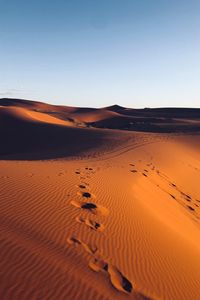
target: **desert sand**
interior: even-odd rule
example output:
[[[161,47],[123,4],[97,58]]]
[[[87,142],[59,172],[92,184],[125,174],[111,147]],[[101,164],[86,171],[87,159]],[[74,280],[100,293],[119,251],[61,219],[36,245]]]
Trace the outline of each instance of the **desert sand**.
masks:
[[[48,300],[136,299],[197,300],[200,296],[200,109],[146,109],[142,110],[128,109],[116,105],[101,109],[54,106],[39,102],[14,99],[0,99],[0,134],[1,138],[0,157],[0,229],[1,233],[0,258],[0,300]]]

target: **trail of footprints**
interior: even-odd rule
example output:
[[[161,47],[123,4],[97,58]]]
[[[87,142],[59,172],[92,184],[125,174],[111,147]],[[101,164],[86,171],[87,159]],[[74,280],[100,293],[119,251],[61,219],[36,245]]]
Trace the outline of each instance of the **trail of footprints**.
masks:
[[[100,272],[107,273],[110,281],[113,287],[119,291],[125,293],[131,293],[133,287],[131,282],[124,276],[118,268],[114,266],[104,259],[97,247],[92,245],[87,244],[75,236],[71,236],[71,237],[67,239],[68,244],[80,247],[85,251],[90,254],[91,258],[88,265],[90,269],[96,272]],[[107,217],[109,214],[109,210],[105,207],[101,206],[94,202],[96,196],[88,191],[88,183],[81,183],[76,187],[80,190],[77,193],[78,199],[70,201],[70,204],[77,209],[81,211],[85,211],[88,215],[86,217],[81,215],[77,216],[75,220],[79,223],[85,225],[90,229],[98,232],[102,232],[105,228],[105,224],[101,224],[98,220],[93,220],[92,215],[104,217]],[[80,176],[81,181],[82,180],[90,177],[90,174],[94,174],[94,170],[86,166],[85,171],[76,170],[75,173]]]
[[[141,167],[136,168],[136,163],[130,163],[129,165],[135,168],[131,168],[130,172],[135,173],[140,173],[142,176],[147,177],[156,185],[166,193],[168,193],[171,198],[175,200],[184,207],[190,212],[192,212],[194,216],[198,219],[200,219],[200,209],[199,211],[200,205],[200,201],[199,199],[195,199],[190,195],[182,191],[175,183],[170,180],[170,178],[163,173],[154,166],[152,162],[150,162],[146,164],[146,168],[139,168]],[[170,192],[157,183],[151,178],[149,172],[154,171],[162,180],[162,182],[167,182],[169,186]],[[143,161],[139,160],[138,162],[140,163]],[[183,202],[183,200],[185,201],[187,202]]]

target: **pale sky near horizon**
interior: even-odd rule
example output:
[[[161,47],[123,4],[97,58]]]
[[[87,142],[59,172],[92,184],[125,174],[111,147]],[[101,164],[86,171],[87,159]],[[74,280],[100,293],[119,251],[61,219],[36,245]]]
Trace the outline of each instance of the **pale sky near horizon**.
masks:
[[[0,98],[5,97],[31,99],[55,104],[81,106],[102,107],[116,103],[123,106],[132,107],[164,107],[168,106],[185,107],[200,107],[200,0],[194,0],[103,0],[99,1],[95,0],[37,0],[33,1],[17,0],[0,0]]]

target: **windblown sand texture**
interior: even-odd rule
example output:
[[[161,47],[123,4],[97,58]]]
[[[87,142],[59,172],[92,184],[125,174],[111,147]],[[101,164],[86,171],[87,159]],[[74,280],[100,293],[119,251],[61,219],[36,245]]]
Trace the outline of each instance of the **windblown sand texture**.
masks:
[[[190,300],[200,300],[200,113],[198,109],[170,109],[140,110],[128,109],[116,106],[101,109],[79,108],[54,106],[38,102],[13,99],[0,99],[0,131],[2,144],[0,148],[0,239],[0,299],[5,300],[83,300],[143,299]]]

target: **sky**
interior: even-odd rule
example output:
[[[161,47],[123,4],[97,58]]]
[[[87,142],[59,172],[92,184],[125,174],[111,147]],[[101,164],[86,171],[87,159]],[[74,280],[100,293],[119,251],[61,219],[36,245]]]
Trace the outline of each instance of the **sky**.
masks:
[[[55,0],[36,0],[32,1],[22,0],[0,0],[0,98],[6,97],[38,100],[55,104],[77,106],[100,107],[116,104],[128,107],[200,107],[200,0],[194,0]]]

